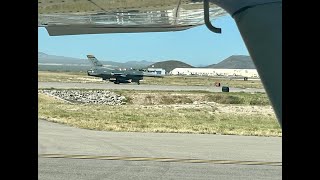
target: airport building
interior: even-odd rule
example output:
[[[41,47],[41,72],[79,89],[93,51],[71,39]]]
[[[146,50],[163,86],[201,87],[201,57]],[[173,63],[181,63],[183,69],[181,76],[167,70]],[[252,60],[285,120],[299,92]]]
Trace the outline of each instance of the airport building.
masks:
[[[147,68],[148,73],[149,72],[152,72],[158,75],[165,75],[166,71],[165,73],[165,69],[161,68]]]
[[[175,75],[189,75],[208,76],[241,76],[245,77],[260,78],[256,69],[224,69],[206,68],[176,68],[169,72],[171,73],[168,74]]]

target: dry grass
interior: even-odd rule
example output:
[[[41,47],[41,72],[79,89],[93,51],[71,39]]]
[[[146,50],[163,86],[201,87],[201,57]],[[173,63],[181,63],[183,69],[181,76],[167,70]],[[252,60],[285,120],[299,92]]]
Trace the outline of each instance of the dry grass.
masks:
[[[112,90],[115,92],[126,97],[128,104],[149,105],[158,105],[162,104],[166,105],[171,104],[182,104],[198,102],[214,102],[222,104],[233,104],[254,105],[270,105],[270,101],[265,93],[253,93],[251,94],[243,92],[233,92],[225,93],[201,91],[151,91],[126,90]]]
[[[198,105],[194,106],[169,105],[165,106],[151,105],[129,105],[117,106],[95,105],[74,105],[63,102],[39,93],[39,118],[43,118],[48,120],[66,124],[80,128],[100,130],[115,131],[148,132],[161,132],[184,133],[198,133],[221,134],[253,135],[260,136],[281,136],[281,129],[278,124],[274,114],[264,114],[258,113],[244,114],[230,113],[230,111],[225,113],[218,105],[202,106]]]
[[[92,82],[99,83],[103,83],[103,81],[99,78],[89,76],[85,73],[75,72],[54,72],[42,71],[38,71],[38,81],[41,82],[68,82],[85,83]]]
[[[210,77],[204,76],[203,77],[199,76],[166,76],[163,78],[154,78],[148,77],[144,78],[144,81],[142,81],[142,84],[146,84],[165,85],[177,85],[184,86],[182,85],[199,86],[214,86],[215,82],[220,82],[222,86],[226,86],[240,88],[263,88],[263,86],[260,80],[247,80],[249,81],[240,80],[225,78]]]
[[[236,79],[231,80],[227,78],[205,77],[181,76],[166,76],[162,78],[145,77],[141,84],[156,85],[172,85],[187,86],[185,85],[192,86],[214,86],[214,82],[220,82],[222,86],[226,86],[240,88],[264,88],[260,80],[250,80],[246,81],[240,80],[234,80]],[[67,72],[56,72],[38,71],[38,81],[43,82],[81,82],[83,83],[90,82],[105,83],[99,78],[89,76],[85,73]]]

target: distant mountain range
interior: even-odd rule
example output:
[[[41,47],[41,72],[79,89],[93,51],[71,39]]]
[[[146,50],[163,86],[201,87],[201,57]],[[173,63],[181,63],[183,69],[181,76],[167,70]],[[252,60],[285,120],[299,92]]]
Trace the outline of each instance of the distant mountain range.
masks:
[[[91,66],[91,65],[87,59],[83,59],[60,56],[50,55],[40,52],[38,52],[38,65],[49,65],[56,66],[60,65],[79,66]],[[102,64],[110,67],[111,68],[143,68],[148,66],[154,63],[155,62],[144,61],[146,60],[138,61],[130,61],[123,63],[116,62],[110,61],[104,61],[97,58]]]
[[[169,72],[176,68],[192,68],[194,67],[186,63],[180,61],[174,60],[170,60],[166,61],[158,62],[148,66],[148,68],[162,68],[166,70],[166,72]]]
[[[207,68],[211,68],[228,69],[255,69],[255,66],[250,56],[242,55],[234,55],[232,56],[231,56],[217,64],[213,64],[211,65],[205,67]]]
[[[87,60],[74,58],[61,56],[50,55],[40,52],[38,52],[38,63],[43,64],[72,64],[76,65],[85,64],[89,64],[89,62]]]
[[[255,67],[251,58],[249,57],[251,56],[239,55],[233,55],[222,61],[217,64],[213,64],[208,66],[200,67],[203,68],[210,68],[229,69],[255,69]],[[168,60],[170,61],[166,61],[158,62],[148,66],[149,67],[163,68],[167,71],[165,72],[169,72],[176,68],[193,68],[193,66],[183,62],[175,60]]]
[[[88,70],[91,65],[87,59],[83,59],[75,58],[61,56],[49,55],[38,51],[38,70],[49,70],[72,71],[84,71]],[[116,62],[110,61],[105,61],[98,59],[102,64],[111,68],[137,68],[135,69],[151,67],[158,68],[164,68],[168,72],[172,71],[175,68],[193,68],[194,66],[188,64],[181,61],[176,60],[172,60],[157,62],[153,62],[142,60],[144,61],[130,61],[123,63]],[[218,63],[207,66],[201,68],[210,68],[231,69],[256,69],[250,56],[242,55],[233,55]]]

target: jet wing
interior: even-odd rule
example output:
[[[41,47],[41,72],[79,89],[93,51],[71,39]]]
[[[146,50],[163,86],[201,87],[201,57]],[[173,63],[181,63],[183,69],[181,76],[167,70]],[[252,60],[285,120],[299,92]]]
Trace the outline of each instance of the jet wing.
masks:
[[[65,0],[61,1],[47,0],[38,0],[38,26],[46,27],[47,31],[51,36],[64,35],[87,34],[112,33],[150,32],[173,31],[178,31],[204,24],[203,4],[203,0],[116,0]],[[214,4],[210,4],[210,17],[213,19],[226,14],[225,10]]]

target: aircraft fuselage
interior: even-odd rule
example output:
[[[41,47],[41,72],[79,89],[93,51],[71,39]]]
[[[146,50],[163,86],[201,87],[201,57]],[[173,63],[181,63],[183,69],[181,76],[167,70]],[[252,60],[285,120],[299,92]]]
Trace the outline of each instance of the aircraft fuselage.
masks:
[[[136,83],[140,84],[140,80],[144,79],[143,78],[143,76],[141,72],[137,71],[113,71],[101,69],[92,69],[87,72],[89,76],[99,77],[103,79],[103,80],[107,80],[111,82],[114,82],[115,84],[126,83],[136,82]]]

